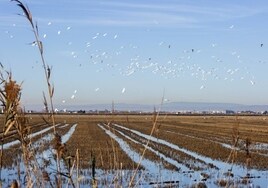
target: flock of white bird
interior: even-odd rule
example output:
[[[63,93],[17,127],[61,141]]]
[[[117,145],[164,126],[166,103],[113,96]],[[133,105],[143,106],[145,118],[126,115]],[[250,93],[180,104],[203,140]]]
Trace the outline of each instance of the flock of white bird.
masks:
[[[95,49],[94,44],[98,43],[99,39],[107,38],[107,40],[117,40],[120,36],[117,34],[101,33],[97,33],[84,43],[84,52],[88,57],[87,63],[98,66],[96,66],[96,72],[100,72],[106,69],[115,69],[123,76],[132,76],[136,73],[144,72],[148,73],[149,72],[153,74],[158,75],[166,79],[175,79],[181,77],[189,76],[199,80],[204,81],[204,84],[200,85],[200,91],[206,88],[205,81],[209,79],[232,81],[236,79],[245,80],[252,85],[256,84],[255,78],[246,67],[241,67],[242,58],[237,51],[230,52],[230,56],[234,58],[240,64],[235,68],[217,68],[217,63],[222,63],[223,59],[212,54],[209,61],[215,62],[215,66],[208,68],[204,68],[199,63],[195,63],[199,53],[202,54],[202,49],[186,49],[179,52],[177,57],[173,57],[165,62],[158,62],[159,60],[154,57],[149,56],[145,57],[141,55],[137,55],[139,47],[133,44],[122,45],[116,50],[111,52],[98,49]],[[125,53],[125,49],[136,51],[134,57],[130,57],[127,64],[124,59],[123,67],[120,63],[113,62],[114,57],[118,58]],[[172,50],[173,46],[165,41],[156,42],[156,47],[161,49],[164,53],[169,51],[167,50]],[[56,30],[55,35],[64,35],[65,32],[69,32],[73,29],[71,26],[67,26],[64,30]],[[79,58],[77,50],[70,51],[70,57],[75,59]],[[69,98],[73,100],[76,98],[77,90],[75,90]],[[214,43],[210,43],[210,48],[217,49],[218,44]],[[41,40],[45,40],[49,37],[48,34],[43,34]],[[10,31],[5,31],[8,37],[13,38],[13,36]],[[126,91],[125,86],[121,91],[123,95]],[[54,24],[48,21],[47,26],[49,27]],[[98,92],[101,88],[95,88],[93,91]],[[73,42],[69,40],[68,45],[72,46]],[[235,25],[231,25],[228,29],[233,29]],[[62,104],[66,102],[66,100],[62,100]],[[17,24],[12,24],[14,28]],[[260,47],[264,47],[262,43]],[[192,59],[196,59],[193,62]],[[82,64],[78,65],[82,67]]]

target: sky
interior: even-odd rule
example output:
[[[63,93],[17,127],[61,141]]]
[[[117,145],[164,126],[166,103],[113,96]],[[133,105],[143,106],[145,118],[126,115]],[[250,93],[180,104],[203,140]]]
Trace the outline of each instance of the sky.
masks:
[[[195,1],[191,0],[167,0],[163,1],[121,0],[75,0],[44,1],[38,0],[24,0],[32,13],[34,21],[38,24],[40,38],[43,43],[45,60],[48,65],[53,67],[51,81],[55,86],[54,105],[58,106],[96,104],[124,103],[133,104],[160,104],[163,97],[165,102],[209,102],[251,104],[268,104],[268,52],[268,27],[266,23],[268,19],[268,2],[264,0],[260,1],[244,0],[233,1],[229,0],[222,1],[206,0]],[[33,45],[34,35],[29,24],[22,14],[22,10],[15,3],[8,0],[0,0],[0,61],[7,70],[11,70],[14,78],[18,83],[22,83],[22,105],[27,106],[43,104],[43,91],[47,91],[45,77],[37,47]]]

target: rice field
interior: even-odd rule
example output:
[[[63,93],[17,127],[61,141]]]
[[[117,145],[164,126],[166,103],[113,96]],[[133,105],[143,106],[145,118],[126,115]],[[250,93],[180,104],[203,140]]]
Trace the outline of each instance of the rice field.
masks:
[[[89,115],[67,114],[65,115],[56,115],[56,129],[60,136],[64,149],[61,161],[62,172],[70,172],[70,161],[78,159],[79,163],[72,170],[72,180],[62,177],[63,184],[78,187],[129,187],[129,182],[133,181],[130,187],[268,187],[268,118],[264,116],[209,116],[133,115],[118,115],[114,114],[104,115]],[[28,114],[30,130],[31,145],[34,149],[34,157],[37,165],[50,177],[47,181],[47,187],[55,187],[53,179],[56,170],[55,157],[53,153],[53,128],[43,121],[40,115]],[[25,174],[22,163],[20,146],[17,140],[16,132],[11,130],[7,136],[2,139],[3,161],[1,176],[3,187],[10,186],[14,179],[20,179],[22,183]],[[76,158],[78,152],[80,158]]]

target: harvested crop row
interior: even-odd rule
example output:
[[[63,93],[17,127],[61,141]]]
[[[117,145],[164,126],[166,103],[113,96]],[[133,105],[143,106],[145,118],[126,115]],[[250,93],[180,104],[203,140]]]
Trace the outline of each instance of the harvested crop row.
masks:
[[[206,164],[202,161],[184,153],[184,152],[177,150],[175,150],[163,144],[157,142],[151,141],[150,141],[148,145],[150,147],[168,157],[176,161],[181,164],[186,166],[190,170],[199,170],[212,167]],[[113,126],[116,130],[118,130],[126,135],[130,137],[134,140],[145,145],[147,143],[147,139],[136,134],[132,132],[126,130],[119,127]],[[153,157],[149,155],[150,157],[150,159],[154,159],[155,161],[155,155],[153,152]]]
[[[107,135],[106,135],[104,131],[100,129],[97,125],[98,123],[98,119],[92,119],[92,121],[88,121],[88,119],[82,119],[84,118],[78,120],[78,124],[76,130],[70,139],[67,143],[67,148],[71,155],[74,155],[77,149],[78,149],[80,153],[81,167],[85,169],[91,168],[91,164],[93,159],[93,157],[96,162],[96,168],[101,169],[114,169],[114,170],[122,168],[124,169],[128,169],[133,166],[133,161],[122,151],[117,143]]]
[[[179,139],[177,135],[173,135],[164,131],[161,131],[161,126],[157,136],[162,139],[166,140],[179,146],[203,155],[214,159],[218,159],[223,161],[227,160],[231,151],[230,149],[226,148],[219,144],[212,141],[207,140],[200,142],[200,140],[193,138],[192,138],[185,136],[180,136]],[[266,156],[258,155],[258,153],[252,153],[251,156],[252,161],[251,166],[252,167],[256,168],[263,169],[263,167],[267,166],[267,160]],[[137,130],[146,134],[149,134],[151,125],[148,123],[143,122],[142,124],[130,123],[126,126],[132,129]],[[236,163],[243,165],[246,163],[248,157],[245,152],[238,152],[236,159]]]

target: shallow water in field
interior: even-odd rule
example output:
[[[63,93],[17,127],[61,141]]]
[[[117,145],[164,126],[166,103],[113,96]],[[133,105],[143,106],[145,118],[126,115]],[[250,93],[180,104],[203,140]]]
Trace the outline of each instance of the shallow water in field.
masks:
[[[128,144],[120,138],[115,135],[110,131],[106,129],[101,125],[97,125],[100,127],[112,138],[116,141],[117,141],[123,151],[125,151],[128,156],[134,161],[137,163],[141,162],[141,165],[146,169],[144,170],[140,170],[142,173],[141,179],[138,181],[140,182],[142,187],[147,187],[150,183],[153,184],[163,185],[164,182],[178,181],[187,183],[187,186],[192,180],[193,177],[194,179],[194,174],[191,174],[192,177],[190,177],[190,174],[185,174],[170,170],[166,169],[160,164],[144,158],[141,161],[141,155],[132,150]],[[159,152],[149,147],[147,149],[155,153],[157,153],[157,155],[161,157],[165,160],[178,167],[179,168],[181,168],[186,171],[190,171],[189,170],[188,168],[165,156]],[[118,131],[119,133],[128,139],[129,139],[137,143],[139,142],[133,140],[129,137],[123,134],[122,132]]]
[[[61,141],[63,144],[67,142],[70,138],[74,132],[76,128],[77,124],[74,124],[66,134],[62,136]]]
[[[52,129],[53,129],[52,125],[51,127],[46,128],[40,131],[33,133],[29,135],[29,138],[32,138],[39,135],[43,134]],[[19,140],[15,140],[15,141],[10,142],[3,145],[3,149],[7,149],[10,148],[10,147],[15,145],[20,144]],[[61,124],[57,124],[55,125],[56,127],[60,125]]]
[[[254,169],[252,169],[248,171],[243,167],[238,165],[234,165],[220,161],[212,159],[208,157],[203,156],[194,152],[187,150],[176,145],[161,139],[156,138],[152,136],[144,134],[138,131],[130,129],[120,125],[116,124],[113,124],[116,126],[134,133],[149,140],[160,143],[169,147],[172,149],[178,150],[183,152],[195,158],[197,158],[203,161],[208,164],[209,163],[213,164],[214,165],[220,169],[218,172],[207,172],[213,175],[214,173],[214,180],[211,181],[211,183],[206,182],[207,186],[209,183],[209,187],[213,187],[216,186],[214,182],[217,178],[222,177],[224,178],[224,173],[229,171],[230,169],[234,176],[235,177],[229,178],[235,181],[238,181],[248,173],[250,173],[251,178],[250,179],[252,185],[258,185],[262,187],[268,186],[268,172],[266,171],[261,171]]]
[[[131,150],[130,146],[124,141],[120,138],[115,135],[110,131],[109,130],[104,128],[102,125],[97,125],[104,130],[106,134],[107,134],[116,141],[117,141],[122,150],[131,158],[134,162],[139,163],[141,157],[140,154],[136,153],[135,151]],[[152,172],[158,171],[156,170],[164,167],[160,165],[153,162],[145,159],[141,161],[141,165],[146,169]]]
[[[23,179],[25,175],[25,171],[23,162],[21,158],[18,158],[17,161],[18,161],[17,165],[13,164],[13,166],[6,168],[2,168],[1,177],[3,181],[2,180],[2,185],[3,187],[7,187],[14,181],[12,180],[18,179],[18,170],[20,170],[20,174],[21,180]],[[55,173],[56,169],[56,162],[54,158],[53,153],[54,153],[52,148],[49,148],[41,152],[38,152],[35,157],[36,159],[36,164],[38,164],[38,166],[44,166],[45,161],[49,161],[49,165],[43,170],[45,170],[50,174],[51,174]],[[33,143],[32,147],[36,150],[38,150],[38,148],[42,147],[45,142],[49,142],[53,139],[54,135],[53,133],[48,134],[47,131],[48,131],[54,128],[53,127],[49,127],[38,132],[37,132],[30,135],[30,138],[43,134],[45,134],[42,138]],[[74,132],[77,125],[78,124],[75,124],[71,126],[69,130],[66,134],[62,135],[62,144],[66,143],[70,138]],[[7,148],[20,143],[18,141],[14,141],[6,144],[6,148]],[[62,160],[61,162],[61,166],[63,167],[62,171],[66,171],[65,166],[65,165]],[[59,127],[60,124],[55,125]],[[67,126],[67,124],[66,124],[62,126]],[[26,185],[20,185],[23,187]]]
[[[119,133],[126,138],[130,140],[135,143],[139,144],[151,151],[158,156],[169,163],[175,166],[179,169],[180,169],[180,171],[189,171],[191,170],[184,165],[179,163],[175,160],[171,159],[173,158],[166,157],[163,153],[162,155],[161,151],[154,150],[154,149],[131,138],[120,131],[116,130]]]
[[[220,179],[229,179],[223,174],[226,172],[232,167],[232,172],[234,176],[229,178],[233,185],[238,185],[237,181],[239,181],[247,172],[243,167],[236,165],[232,166],[221,161],[214,160],[208,157],[203,156],[191,151],[187,150],[169,142],[142,133],[138,131],[127,128],[120,125],[114,125],[116,126],[136,134],[145,139],[162,144],[174,150],[179,150],[199,159],[207,163],[211,163],[220,168],[220,170],[214,169],[209,169],[201,171],[192,171],[184,165],[171,158],[166,156],[160,151],[148,146],[146,148],[163,160],[175,166],[181,170],[170,170],[165,168],[162,164],[146,159],[141,159],[141,164],[145,170],[139,170],[134,180],[136,187],[146,187],[144,188],[171,186],[176,187],[188,187],[202,181],[203,178],[202,173],[206,173],[210,176],[204,183],[211,188],[218,187],[215,182]],[[128,187],[129,182],[134,174],[134,170],[106,170],[96,169],[96,177],[99,187],[119,187],[117,186]],[[145,144],[125,134],[120,130],[114,129],[118,134],[118,137],[104,125],[99,124],[98,126],[108,135],[116,141],[124,152],[134,161],[138,163],[141,158],[140,154],[132,150],[131,146],[121,138],[124,138],[139,145],[143,148],[146,147]],[[51,147],[36,156],[38,163],[42,166],[47,158],[51,163],[44,169],[53,177],[52,181],[54,181],[54,176],[56,169],[56,164],[53,155],[53,150]],[[251,174],[250,182],[246,187],[256,187],[257,185],[261,187],[268,187],[268,172],[253,170],[247,171]],[[13,180],[18,178],[17,170],[19,165],[21,171],[24,171],[24,166],[22,162],[19,162],[18,164],[8,168],[3,168],[2,171],[3,187],[7,187],[11,184]],[[92,186],[92,173],[90,169],[83,169],[77,173],[74,169],[73,176],[76,182],[78,174],[79,182],[81,188]],[[53,134],[47,134],[48,128],[31,135],[33,137],[37,135],[44,134],[42,138],[34,143],[34,147],[40,147],[45,142],[50,142],[53,138]],[[62,136],[62,143],[66,143],[75,131],[77,124],[73,124],[69,129],[67,133]],[[67,168],[62,160],[61,165],[63,171],[67,172]],[[63,187],[67,187],[67,181],[63,181]],[[24,179],[24,174],[22,174],[20,179]],[[69,125],[61,125],[61,128]]]

